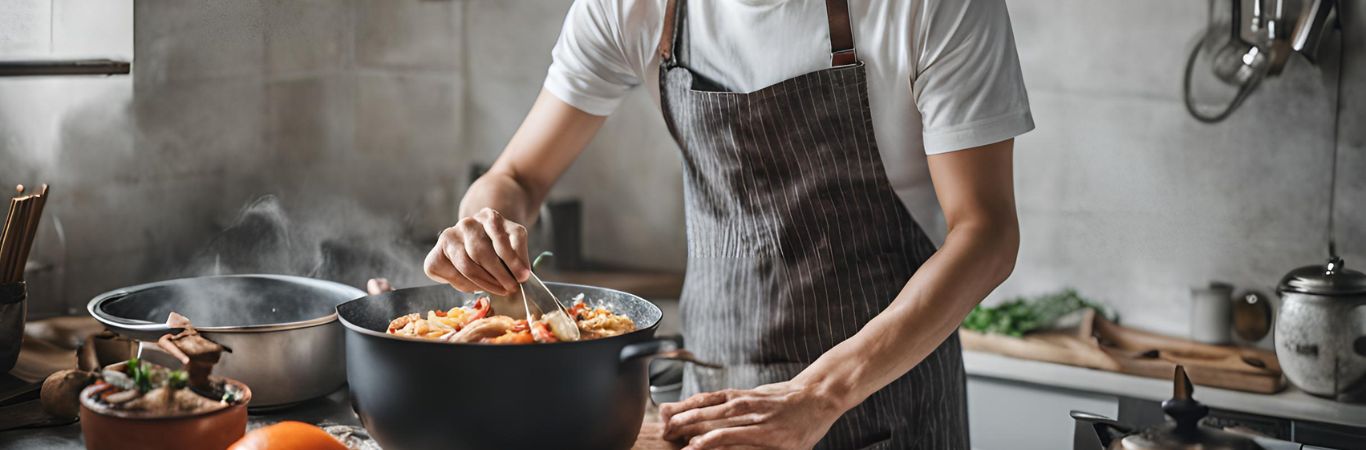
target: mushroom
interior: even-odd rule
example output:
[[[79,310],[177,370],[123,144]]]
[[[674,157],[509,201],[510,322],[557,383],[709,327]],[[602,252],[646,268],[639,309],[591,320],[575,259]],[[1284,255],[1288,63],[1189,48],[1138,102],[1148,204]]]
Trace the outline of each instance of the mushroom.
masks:
[[[183,331],[175,335],[167,334],[162,336],[158,341],[158,346],[174,357],[182,363],[188,375],[190,387],[200,392],[210,392],[214,390],[209,380],[213,367],[219,360],[223,351],[231,352],[230,348],[223,346],[201,336],[188,319],[179,314],[171,312],[166,325],[176,328],[183,328]]]

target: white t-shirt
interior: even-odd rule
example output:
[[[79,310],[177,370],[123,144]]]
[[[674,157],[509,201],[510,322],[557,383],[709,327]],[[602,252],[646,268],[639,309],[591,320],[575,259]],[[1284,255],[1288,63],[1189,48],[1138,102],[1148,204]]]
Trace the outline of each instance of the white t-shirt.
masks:
[[[874,133],[893,188],[914,213],[928,202],[937,208],[926,166],[926,156],[984,145],[1012,138],[1034,128],[1006,6],[1002,0],[847,0],[857,55],[866,67]],[[802,74],[830,67],[829,29],[824,0],[692,0],[687,2],[686,67],[733,92],[750,92]],[[658,100],[659,40],[666,0],[575,0],[567,16],[543,87],[572,106],[594,115],[609,116],[630,90],[642,85]]]

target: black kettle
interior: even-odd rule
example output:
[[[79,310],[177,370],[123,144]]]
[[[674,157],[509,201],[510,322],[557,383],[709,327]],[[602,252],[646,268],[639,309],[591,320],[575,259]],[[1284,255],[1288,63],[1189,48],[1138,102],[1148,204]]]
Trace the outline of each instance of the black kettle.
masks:
[[[1172,420],[1162,425],[1136,431],[1109,418],[1081,411],[1071,411],[1071,417],[1079,424],[1084,424],[1093,429],[1105,450],[1155,450],[1200,449],[1204,450],[1223,449],[1265,449],[1250,437],[1198,424],[1208,413],[1210,409],[1192,398],[1193,387],[1183,367],[1179,365],[1175,368],[1173,380],[1173,397],[1162,402],[1162,409]]]

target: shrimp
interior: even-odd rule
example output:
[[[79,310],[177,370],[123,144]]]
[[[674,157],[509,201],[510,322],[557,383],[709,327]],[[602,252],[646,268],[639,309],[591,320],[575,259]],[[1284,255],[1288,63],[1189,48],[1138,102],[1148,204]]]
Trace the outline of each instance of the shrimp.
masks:
[[[502,336],[515,327],[515,322],[512,318],[505,316],[493,316],[477,319],[467,324],[458,332],[448,338],[449,342],[461,342],[465,343],[478,342],[486,338],[491,338]]]

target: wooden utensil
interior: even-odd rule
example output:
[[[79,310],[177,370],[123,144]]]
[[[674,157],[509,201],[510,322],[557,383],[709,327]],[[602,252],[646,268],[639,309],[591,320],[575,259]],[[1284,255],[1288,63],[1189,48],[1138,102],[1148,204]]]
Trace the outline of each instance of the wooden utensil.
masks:
[[[3,226],[0,230],[0,283],[12,283],[22,281],[25,266],[32,247],[33,240],[36,235],[48,193],[49,185],[44,185],[35,193],[24,194],[25,190],[24,185],[16,186],[17,195],[11,198],[9,206]]]

